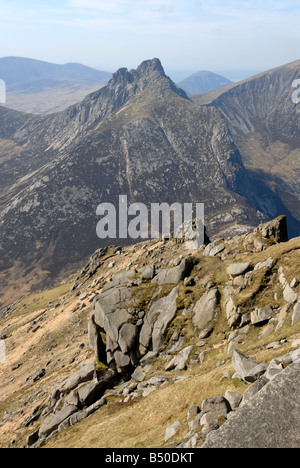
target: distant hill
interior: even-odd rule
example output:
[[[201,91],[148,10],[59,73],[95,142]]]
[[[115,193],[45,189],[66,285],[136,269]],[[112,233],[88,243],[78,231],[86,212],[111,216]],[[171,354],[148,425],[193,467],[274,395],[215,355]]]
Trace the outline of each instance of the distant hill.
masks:
[[[81,101],[90,93],[95,91],[106,85],[111,77],[111,73],[96,70],[92,68],[76,63],[69,63],[64,65],[60,65],[27,58],[13,57],[0,58],[0,78],[5,81],[7,88],[7,107],[25,112],[43,114],[60,111],[65,109],[71,105]]]
[[[201,71],[194,74],[182,81],[177,84],[181,88],[190,96],[215,90],[229,85],[233,83],[233,82],[226,78],[220,75],[207,71]]]

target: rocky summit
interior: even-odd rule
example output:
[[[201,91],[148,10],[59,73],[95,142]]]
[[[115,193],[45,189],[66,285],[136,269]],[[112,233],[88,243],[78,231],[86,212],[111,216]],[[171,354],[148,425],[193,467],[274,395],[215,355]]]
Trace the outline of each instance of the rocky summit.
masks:
[[[136,202],[144,203],[148,206],[152,203],[204,203],[208,235],[228,238],[249,231],[259,224],[286,212],[278,195],[262,180],[257,178],[246,169],[222,111],[215,106],[203,107],[193,102],[167,77],[159,59],[146,60],[135,70],[119,69],[106,86],[88,96],[81,102],[61,112],[44,116],[27,114],[0,107],[0,268],[1,281],[0,303],[7,306],[13,297],[19,298],[23,295],[47,287],[82,267],[96,249],[107,246],[107,241],[101,241],[96,234],[97,218],[96,211],[98,205],[105,202],[112,203],[116,206],[120,195],[127,195],[129,204]]]
[[[6,362],[1,366],[0,403],[1,446],[54,448],[69,447],[137,448],[146,447],[192,448],[235,447],[299,447],[300,294],[299,267],[300,237],[288,240],[286,218],[282,216],[259,226],[246,234],[227,239],[219,238],[197,250],[188,250],[188,245],[172,239],[154,240],[128,247],[109,247],[98,249],[83,269],[53,288],[25,298],[7,307],[1,319],[1,339],[6,348]]]

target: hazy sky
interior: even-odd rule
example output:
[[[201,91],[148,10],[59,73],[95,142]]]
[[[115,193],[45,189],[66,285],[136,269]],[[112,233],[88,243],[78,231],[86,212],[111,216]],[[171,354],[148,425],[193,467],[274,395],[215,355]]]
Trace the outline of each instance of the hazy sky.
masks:
[[[300,58],[300,4],[299,0],[248,0],[63,0],[0,0],[0,57],[9,56],[22,56],[60,63],[78,62],[111,72],[121,67],[134,68],[143,60],[155,57],[160,58],[166,70],[264,70],[296,60]]]

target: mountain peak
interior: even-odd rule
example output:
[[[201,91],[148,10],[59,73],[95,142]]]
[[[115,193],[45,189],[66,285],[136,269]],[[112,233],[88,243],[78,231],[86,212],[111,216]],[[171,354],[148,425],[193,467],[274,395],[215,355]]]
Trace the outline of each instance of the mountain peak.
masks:
[[[160,90],[170,90],[183,98],[188,99],[187,95],[182,89],[178,88],[175,84],[166,74],[160,60],[157,58],[144,61],[135,69],[129,70],[126,68],[121,68],[113,74],[112,78],[109,82],[107,86],[87,97],[84,103],[91,100],[95,101],[99,101],[101,109],[101,117],[109,112],[113,112],[124,105],[128,101],[142,92],[147,88],[152,93],[156,93]]]
[[[137,69],[133,69],[129,71],[127,68],[121,68],[114,73],[112,79],[112,83],[116,84],[127,83],[131,83],[140,79],[141,78],[146,78],[154,73],[157,73],[163,77],[167,78],[163,67],[159,59],[155,58],[154,59],[145,61],[141,63]]]
[[[166,77],[165,72],[160,60],[157,58],[155,58],[151,60],[147,60],[141,63],[141,65],[137,68],[137,72],[141,74],[149,74],[155,72],[159,72],[162,76]]]
[[[121,68],[114,73],[112,79],[110,83],[117,83],[115,84],[122,83],[126,83],[126,82],[130,83],[134,81],[134,78],[132,72],[128,71],[128,69],[124,67],[122,68]]]

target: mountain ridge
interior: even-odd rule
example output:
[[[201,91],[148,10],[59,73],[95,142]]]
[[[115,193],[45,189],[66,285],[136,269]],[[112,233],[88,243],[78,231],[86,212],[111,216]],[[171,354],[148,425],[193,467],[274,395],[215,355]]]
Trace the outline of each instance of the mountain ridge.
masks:
[[[60,65],[39,60],[19,57],[5,57],[0,59],[0,78],[4,80],[6,84],[6,97],[7,107],[29,113],[46,114],[52,113],[63,110],[70,105],[80,101],[88,94],[106,85],[111,76],[111,73],[96,70],[87,66],[75,63],[71,63]]]
[[[98,70],[79,63],[72,62],[64,64],[58,64],[29,58],[12,56],[0,58],[0,70],[1,78],[9,85],[20,83],[20,74],[22,77],[22,82],[27,81],[31,82],[41,78],[56,79],[75,79],[93,81],[97,83],[102,79],[110,77],[111,73]]]
[[[296,60],[292,62],[287,63],[289,64],[280,65],[269,70],[261,72],[232,84],[227,86],[222,89],[212,90],[212,92],[205,93],[201,93],[192,97],[194,101],[201,105],[205,105],[211,103],[221,95],[228,91],[246,83],[265,76],[271,73],[280,71],[281,70],[289,68],[298,68],[300,65],[300,60]]]

